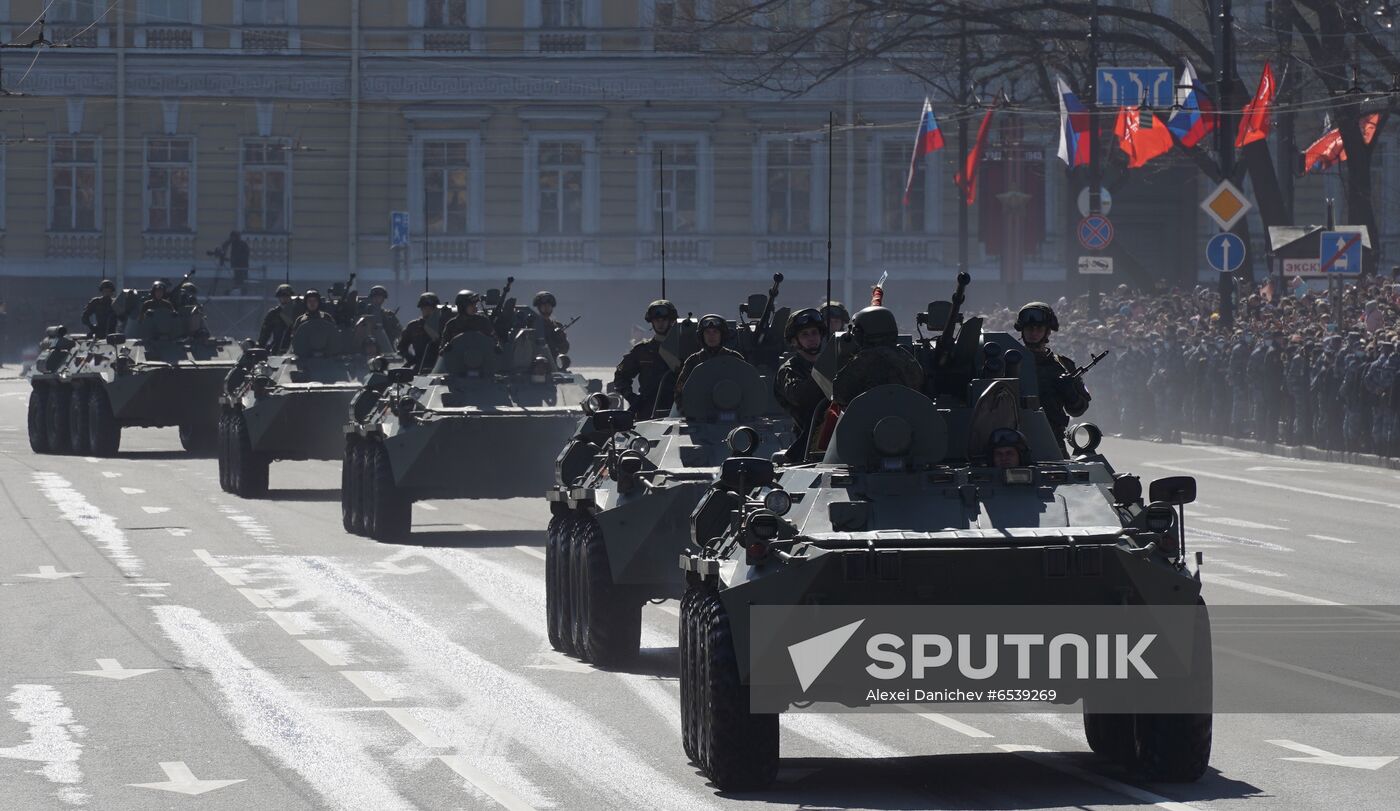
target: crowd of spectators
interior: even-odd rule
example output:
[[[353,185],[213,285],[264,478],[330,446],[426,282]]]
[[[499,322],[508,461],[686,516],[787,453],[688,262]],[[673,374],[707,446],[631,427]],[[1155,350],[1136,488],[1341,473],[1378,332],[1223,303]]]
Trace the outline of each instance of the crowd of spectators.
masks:
[[[1234,324],[1227,329],[1220,320],[1218,291],[1208,286],[1142,294],[1122,284],[1101,296],[1098,318],[1091,317],[1088,296],[1053,301],[1062,328],[1051,345],[1080,364],[1105,348],[1112,353],[1087,376],[1093,399],[1087,417],[1111,433],[1176,441],[1183,432],[1400,457],[1400,265],[1391,271],[1346,284],[1339,297],[1322,283],[1293,279],[1281,287],[1275,280],[1240,292]],[[1002,309],[987,320],[1003,329],[1014,320],[1014,313]]]

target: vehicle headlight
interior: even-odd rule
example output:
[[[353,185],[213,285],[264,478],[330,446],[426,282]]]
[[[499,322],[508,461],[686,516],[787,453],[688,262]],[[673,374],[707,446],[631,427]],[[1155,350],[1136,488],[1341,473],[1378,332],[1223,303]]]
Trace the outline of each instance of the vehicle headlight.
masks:
[[[1169,532],[1174,528],[1176,521],[1176,512],[1167,504],[1152,504],[1146,509],[1145,518],[1145,526],[1150,531],[1161,534]]]
[[[779,516],[771,512],[761,511],[753,514],[747,520],[748,531],[756,538],[766,541],[772,540],[778,536],[781,526],[781,520]]]
[[[785,515],[790,511],[793,502],[790,494],[786,491],[782,489],[772,489],[763,497],[763,504],[765,509],[779,516]]]
[[[627,444],[627,448],[632,451],[638,453],[645,454],[650,450],[651,446],[650,442],[645,437],[639,436],[634,436]]]

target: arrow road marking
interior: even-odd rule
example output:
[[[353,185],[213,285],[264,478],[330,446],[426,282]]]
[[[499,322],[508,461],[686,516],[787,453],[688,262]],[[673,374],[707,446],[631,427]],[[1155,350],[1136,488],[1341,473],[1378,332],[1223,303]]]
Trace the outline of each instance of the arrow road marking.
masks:
[[[173,762],[160,762],[159,765],[169,779],[165,782],[138,784],[128,784],[129,786],[173,792],[194,796],[246,781],[244,779],[222,780],[198,780],[183,761]]]
[[[21,574],[17,576],[39,579],[54,580],[68,577],[79,576],[83,572],[58,572],[54,566],[38,566],[38,573],[31,573]]]
[[[1266,741],[1267,743],[1309,755],[1309,757],[1285,757],[1281,760],[1372,770],[1377,770],[1396,760],[1398,756],[1345,756],[1336,754],[1314,747],[1284,739]]]
[[[142,506],[142,510],[149,514],[161,514],[169,511],[170,507],[164,507]]]
[[[114,659],[97,659],[96,662],[101,670],[75,671],[69,671],[72,673],[116,680],[122,680],[149,673],[156,672],[157,669],[132,669],[122,668],[118,661]]]

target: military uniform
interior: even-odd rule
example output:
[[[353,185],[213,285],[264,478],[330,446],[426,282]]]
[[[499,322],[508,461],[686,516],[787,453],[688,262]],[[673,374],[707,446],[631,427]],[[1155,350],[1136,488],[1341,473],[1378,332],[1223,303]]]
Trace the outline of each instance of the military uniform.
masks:
[[[825,394],[812,377],[813,363],[800,352],[794,352],[781,364],[774,378],[774,395],[779,404],[794,420],[795,440],[788,453],[790,461],[799,462],[804,460],[812,423],[817,411],[826,401]]]
[[[897,346],[877,345],[862,347],[857,353],[837,374],[833,382],[833,401],[844,406],[866,391],[883,384],[898,384],[922,391],[925,377],[922,367],[909,351]]]
[[[460,312],[449,320],[443,328],[440,346],[446,347],[454,337],[469,332],[479,332],[490,337],[494,340],[496,336],[490,320],[483,314]]]
[[[287,350],[292,326],[296,322],[297,310],[295,303],[284,307],[280,304],[269,309],[262,320],[257,341],[258,345],[268,350],[270,354],[282,354]]]
[[[1087,409],[1091,398],[1080,379],[1065,379],[1077,369],[1076,364],[1070,358],[1048,352],[1033,352],[1040,404],[1059,441],[1064,449],[1063,434],[1069,423],[1071,417],[1080,417]]]
[[[729,356],[747,362],[742,354],[734,350],[721,345],[714,347],[705,346],[690,355],[683,363],[677,375],[676,382],[673,393],[673,402],[680,400],[681,394],[690,374],[703,363],[718,356]]]
[[[656,411],[668,411],[672,404],[672,390],[661,391],[661,383],[670,370],[660,353],[662,337],[654,337],[634,345],[621,360],[615,370],[613,381],[615,390],[626,398],[632,410],[642,419],[650,419],[654,412],[648,411],[654,405]],[[637,383],[638,391],[634,394],[632,390],[634,379]]]
[[[171,300],[167,298],[157,299],[153,298],[149,298],[142,303],[139,313],[139,317],[143,319],[150,313],[158,309],[163,309],[173,313],[176,312],[176,308]]]
[[[397,353],[405,359],[405,366],[409,368],[421,369],[425,368],[425,362],[431,363],[431,359],[435,353],[441,333],[441,325],[442,315],[440,311],[426,320],[422,317],[412,320],[404,327],[397,344]]]
[[[553,319],[548,318],[537,312],[531,312],[530,326],[547,344],[554,355],[568,354],[570,347],[566,334],[561,323]]]
[[[112,300],[104,295],[100,295],[90,300],[83,310],[81,318],[83,325],[88,329],[90,336],[103,337],[118,331],[120,320],[115,312]]]
[[[323,309],[309,310],[302,313],[293,323],[289,334],[289,340],[302,325],[313,320],[323,320],[331,322],[332,324],[336,323],[335,318],[332,314]]]

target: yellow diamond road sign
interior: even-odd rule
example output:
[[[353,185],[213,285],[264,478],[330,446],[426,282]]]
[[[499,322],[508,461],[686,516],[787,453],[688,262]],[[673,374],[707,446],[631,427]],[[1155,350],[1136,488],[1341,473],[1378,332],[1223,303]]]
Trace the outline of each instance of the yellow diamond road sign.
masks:
[[[1241,191],[1227,180],[1222,182],[1205,198],[1200,207],[1213,219],[1222,230],[1229,231],[1253,206]]]

